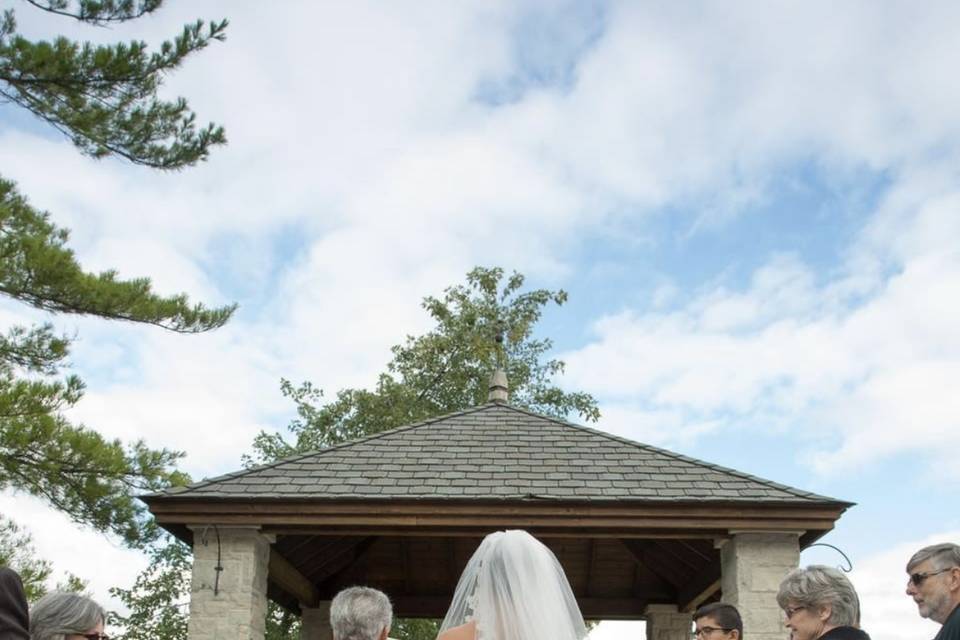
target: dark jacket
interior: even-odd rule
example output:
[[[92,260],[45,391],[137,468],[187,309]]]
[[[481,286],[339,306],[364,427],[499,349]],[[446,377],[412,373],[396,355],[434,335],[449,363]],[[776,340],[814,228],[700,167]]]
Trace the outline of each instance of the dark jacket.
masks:
[[[6,567],[0,567],[0,640],[29,640],[29,628],[28,607],[21,579],[17,573]]]
[[[960,640],[960,605],[956,605],[948,616],[934,640]]]
[[[835,628],[820,636],[819,640],[870,640],[869,635],[861,629],[849,626],[842,626]]]

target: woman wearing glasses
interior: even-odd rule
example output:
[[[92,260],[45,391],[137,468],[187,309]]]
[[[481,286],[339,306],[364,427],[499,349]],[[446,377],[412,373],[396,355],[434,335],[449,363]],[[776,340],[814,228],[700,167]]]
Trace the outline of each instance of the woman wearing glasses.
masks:
[[[868,634],[859,628],[860,618],[859,599],[853,586],[845,575],[837,569],[820,565],[812,565],[804,569],[797,569],[788,574],[781,584],[777,596],[778,603],[785,613],[785,626],[791,630],[790,640],[870,640]]]
[[[39,599],[32,609],[30,619],[31,640],[110,640],[104,632],[105,612],[99,605],[89,598],[75,593],[59,592],[52,592]]]

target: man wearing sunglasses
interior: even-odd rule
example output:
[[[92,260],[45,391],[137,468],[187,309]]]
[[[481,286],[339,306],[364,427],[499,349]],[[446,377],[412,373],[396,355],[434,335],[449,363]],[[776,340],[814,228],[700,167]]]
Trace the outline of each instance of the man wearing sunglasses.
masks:
[[[960,546],[952,543],[943,543],[922,548],[913,555],[907,565],[907,572],[909,576],[906,592],[916,602],[920,616],[934,620],[943,625],[934,640],[960,640],[960,570]]]

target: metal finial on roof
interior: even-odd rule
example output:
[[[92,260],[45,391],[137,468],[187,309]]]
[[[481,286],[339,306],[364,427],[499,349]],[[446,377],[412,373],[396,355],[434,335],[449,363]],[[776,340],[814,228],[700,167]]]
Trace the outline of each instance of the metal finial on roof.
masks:
[[[508,384],[506,374],[502,369],[499,368],[492,374],[489,388],[488,401],[502,403],[507,403],[509,398],[508,391]]]
[[[488,402],[507,403],[509,399],[509,393],[507,377],[504,369],[506,356],[504,345],[504,335],[506,326],[502,319],[497,321],[494,337],[497,347],[497,367],[491,377],[488,396]]]

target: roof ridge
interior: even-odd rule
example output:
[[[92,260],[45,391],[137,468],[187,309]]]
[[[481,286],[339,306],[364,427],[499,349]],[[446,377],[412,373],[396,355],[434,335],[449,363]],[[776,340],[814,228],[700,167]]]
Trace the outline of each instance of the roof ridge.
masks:
[[[144,494],[141,498],[168,495],[202,488],[214,483],[243,476],[288,463],[315,456],[319,456],[335,450],[376,439],[461,415],[466,415],[481,410],[493,402],[458,411],[445,414],[410,424],[397,427],[359,438],[335,444],[325,448],[297,454],[271,462],[205,479],[184,486],[167,488],[160,491]]]
[[[513,405],[500,405],[518,412],[547,420],[563,426],[571,427],[639,448],[655,452],[672,458],[704,467],[715,471],[719,471],[745,479],[751,480],[770,487],[788,492],[798,497],[829,500],[834,502],[847,504],[846,502],[830,497],[799,489],[741,471],[681,454],[672,451],[589,427]]]

